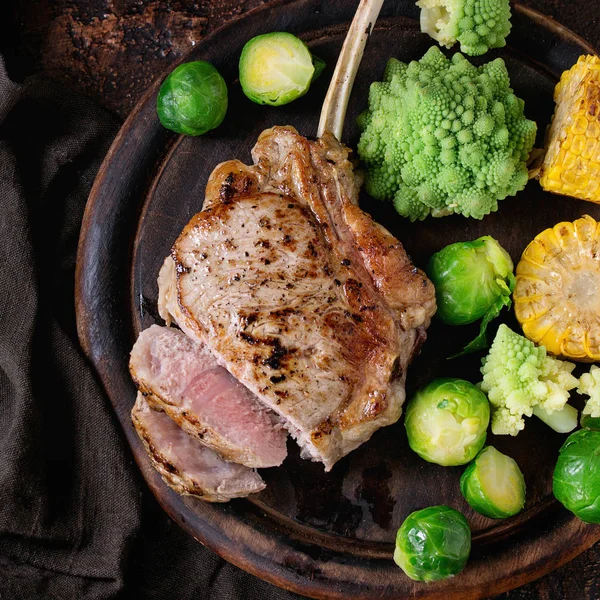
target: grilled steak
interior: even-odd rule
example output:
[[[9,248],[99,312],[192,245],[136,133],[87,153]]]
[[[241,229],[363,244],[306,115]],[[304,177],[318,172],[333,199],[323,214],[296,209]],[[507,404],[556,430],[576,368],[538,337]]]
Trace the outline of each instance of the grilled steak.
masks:
[[[370,438],[375,430],[398,420],[405,397],[404,385],[407,364],[425,337],[425,331],[435,310],[434,288],[426,276],[411,263],[400,242],[357,206],[358,190],[347,150],[329,133],[311,142],[289,127],[275,127],[262,133],[253,151],[254,166],[231,160],[218,166],[209,179],[203,210],[192,218],[176,242],[159,278],[161,311],[167,319],[171,315],[187,334],[206,344],[221,364],[283,418],[303,450],[303,456],[323,462],[327,470],[340,458]]]
[[[213,502],[226,502],[232,498],[243,497],[263,489],[265,485],[260,476],[253,470],[241,465],[223,460],[219,455],[177,426],[165,413],[152,410],[141,393],[139,392],[132,413],[132,419],[137,432],[142,440],[154,466],[168,485],[181,494],[191,495]]]
[[[281,465],[287,453],[286,444],[287,434],[275,414],[270,411],[247,389],[218,364],[210,351],[204,346],[194,341],[177,329],[154,325],[141,333],[132,350],[130,360],[130,370],[138,389],[145,394],[150,405],[163,411],[189,434],[198,438],[206,445],[217,451],[224,459],[252,467],[269,467]]]

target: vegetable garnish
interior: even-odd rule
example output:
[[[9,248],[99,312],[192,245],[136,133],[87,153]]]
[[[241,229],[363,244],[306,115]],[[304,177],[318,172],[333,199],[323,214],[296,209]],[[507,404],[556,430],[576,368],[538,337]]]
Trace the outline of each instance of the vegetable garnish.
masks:
[[[595,418],[588,414],[582,413],[581,417],[580,422],[582,428],[596,431],[600,431],[600,417]]]
[[[496,519],[509,517],[518,514],[524,508],[526,492],[526,484],[522,473],[514,459],[501,453],[492,446],[488,446],[482,450],[461,476],[460,483],[461,492],[471,507],[479,513],[490,518]]]
[[[504,61],[500,58],[477,68],[458,52],[448,60],[437,47],[431,47],[421,60],[406,64],[392,58],[388,63],[383,81],[371,84],[368,109],[358,119],[362,134],[358,144],[358,152],[366,167],[366,192],[378,199],[393,199],[396,211],[415,222],[429,216],[440,217],[455,213],[479,219],[499,208],[497,202],[522,190],[528,181],[527,159],[534,143],[537,125],[524,117],[524,102],[514,95]]]
[[[303,41],[290,33],[284,32],[273,32],[254,37],[246,43],[242,51],[239,63],[239,71],[240,83],[246,96],[256,103],[277,106],[287,104],[307,93],[311,84],[321,73],[325,67],[325,63],[313,55]]]
[[[600,418],[600,367],[593,365],[588,373],[584,373],[580,378],[579,382],[579,386],[576,391],[580,394],[590,396],[582,412],[585,415],[589,415],[592,419],[596,419]]]
[[[546,191],[600,203],[600,124],[597,113],[600,102],[600,58],[593,56],[581,56],[576,64],[569,70],[563,73],[554,93],[556,108],[548,136],[547,151],[541,170],[540,184]]]
[[[513,263],[509,255],[496,240],[489,236],[484,236],[471,242],[461,242],[449,245],[432,256],[426,270],[436,289],[437,315],[446,323],[452,325],[463,325],[482,319],[479,334],[459,355],[477,351],[487,347],[486,333],[487,325],[498,316],[503,307],[511,307],[511,296],[515,283],[513,272]]]
[[[573,222],[562,222],[538,234],[525,250],[516,269],[516,285],[514,294],[515,312],[526,336],[533,341],[543,345],[550,354],[584,362],[600,360],[600,263],[597,257],[598,247],[600,243],[600,228],[593,218],[587,215]]]
[[[466,518],[458,511],[443,505],[430,507],[411,513],[403,523],[397,533],[394,560],[407,576],[416,581],[431,582],[451,577],[463,570],[469,557],[471,546],[471,532]]]
[[[228,104],[227,86],[223,78],[214,66],[204,61],[195,61],[182,64],[173,70],[160,87],[157,102],[157,113],[163,126],[178,133],[194,136],[201,135],[219,126],[225,117]]]
[[[420,21],[422,32],[426,33],[436,40],[439,44],[449,48],[459,41],[461,51],[469,55],[482,55],[490,49],[504,47],[506,43],[505,39],[511,30],[510,18],[511,14],[509,0],[419,0],[417,4],[421,9]]]
[[[416,393],[409,402],[406,412],[405,423],[409,444],[412,450],[425,460],[444,466],[454,466],[466,464],[474,458],[485,443],[490,416],[489,402],[483,393],[474,385],[461,379],[441,378],[433,381]]]
[[[561,448],[553,477],[553,491],[556,498],[569,510],[586,523],[600,523],[600,431],[594,431],[583,429],[571,434]]]
[[[577,426],[577,410],[566,404],[569,397],[569,391],[577,387],[579,381],[571,374],[576,365],[572,363],[548,357],[543,346],[537,347],[529,340],[513,331],[508,326],[501,324],[488,354],[483,360],[481,370],[484,379],[480,384],[481,389],[487,393],[492,410],[492,432],[497,435],[517,435],[525,426],[524,416],[535,415],[557,431],[568,432]]]

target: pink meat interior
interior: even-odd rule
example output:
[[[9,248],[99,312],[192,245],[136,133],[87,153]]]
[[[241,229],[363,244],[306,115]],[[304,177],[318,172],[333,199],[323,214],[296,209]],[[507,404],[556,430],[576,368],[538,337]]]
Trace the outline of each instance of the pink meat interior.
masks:
[[[238,464],[224,461],[218,454],[178,427],[165,413],[151,410],[140,393],[134,409],[135,416],[141,423],[145,432],[154,447],[159,448],[164,459],[177,469],[178,473],[189,481],[194,481],[202,489],[211,494],[219,494],[235,496],[255,492],[265,487],[260,478],[253,470]]]
[[[147,384],[161,395],[164,400],[178,407],[238,446],[249,449],[267,466],[275,466],[282,463],[287,453],[286,444],[287,434],[274,414],[268,409],[246,388],[225,369],[219,365],[211,352],[176,329],[153,326],[140,334],[136,347],[142,350],[142,355],[147,357],[139,363],[147,365],[146,369],[136,368],[142,378],[148,378]]]

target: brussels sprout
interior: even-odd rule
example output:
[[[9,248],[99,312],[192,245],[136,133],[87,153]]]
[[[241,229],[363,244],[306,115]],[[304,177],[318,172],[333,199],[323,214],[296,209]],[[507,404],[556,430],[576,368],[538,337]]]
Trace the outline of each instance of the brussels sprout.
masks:
[[[554,496],[568,509],[583,521],[589,523],[600,523],[600,431],[584,429],[577,431],[569,436],[559,451],[559,457],[553,475],[553,488]]]
[[[450,378],[441,378],[435,380],[417,392],[410,401],[406,410],[405,425],[410,447],[425,460],[444,466],[454,466],[468,463],[476,456],[485,443],[490,416],[489,402],[483,392],[467,381]]]
[[[163,126],[178,133],[194,136],[201,135],[219,126],[225,117],[228,104],[227,86],[224,80],[215,67],[205,61],[195,61],[182,64],[173,70],[165,80],[160,88],[157,101],[157,113]]]
[[[600,431],[600,417],[595,418],[588,414],[582,413],[580,421],[582,428],[591,430]]]
[[[239,63],[239,73],[240,83],[245,94],[249,99],[259,104],[278,106],[289,103],[306,93],[312,81],[318,77],[325,67],[325,63],[312,54],[305,43],[292,34],[285,32],[275,32],[257,36],[248,41],[242,51]]]
[[[464,349],[461,354],[477,351],[486,347],[485,331],[490,321],[497,317],[504,306],[510,307],[511,303],[510,295],[514,289],[515,279],[513,272],[513,263],[509,255],[496,240],[489,236],[483,236],[471,242],[459,242],[447,246],[432,256],[426,270],[436,289],[436,297],[439,317],[448,325],[464,325],[482,319],[479,336]]]
[[[460,488],[463,495],[471,507],[480,514],[494,519],[510,517],[519,513],[525,505],[526,487],[523,475],[516,462],[511,458],[501,453],[492,446],[488,446],[482,450],[464,472],[460,480]]]
[[[407,576],[416,581],[430,582],[453,576],[463,569],[468,559],[471,547],[471,532],[466,518],[458,511],[442,505],[428,508],[414,512],[404,521],[397,533],[394,560]]]

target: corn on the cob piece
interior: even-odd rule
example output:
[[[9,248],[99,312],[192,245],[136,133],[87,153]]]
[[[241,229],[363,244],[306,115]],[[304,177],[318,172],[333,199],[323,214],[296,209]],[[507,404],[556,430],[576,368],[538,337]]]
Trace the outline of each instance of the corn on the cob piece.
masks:
[[[600,360],[600,227],[594,219],[587,215],[573,222],[562,222],[540,233],[526,248],[516,270],[516,284],[513,296],[516,316],[528,338],[537,343],[544,345],[549,353],[578,361],[587,362]]]
[[[600,203],[600,59],[595,56],[581,56],[576,64],[563,74],[555,89],[554,98],[557,105],[546,143],[547,151],[541,170],[540,182],[543,188],[548,191]]]

